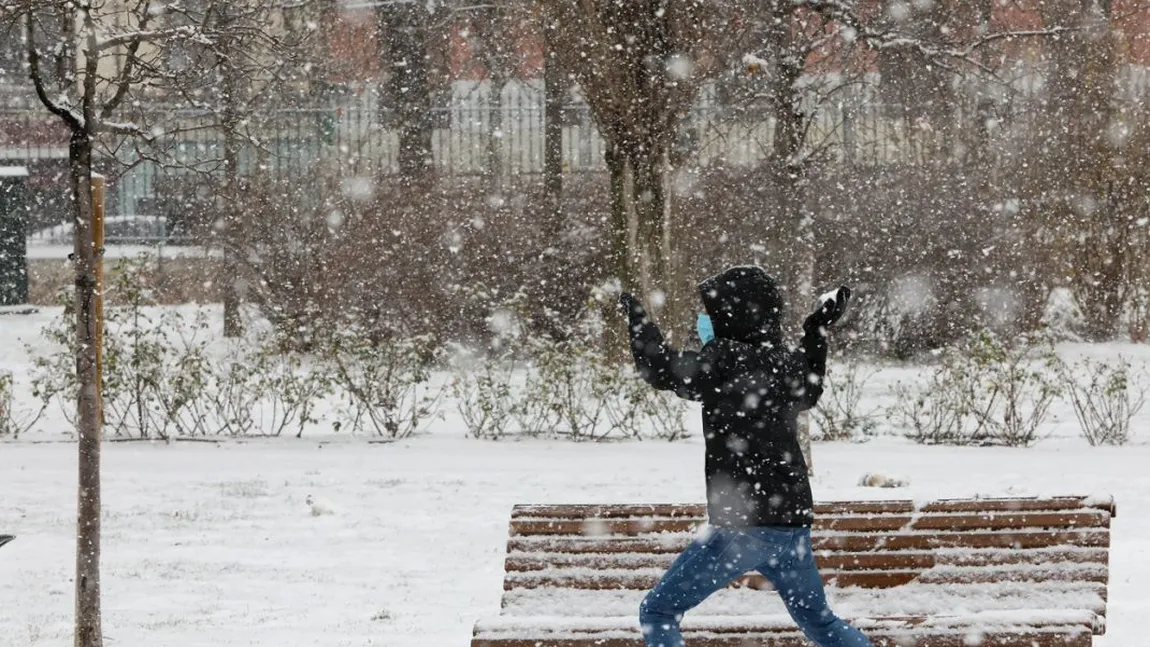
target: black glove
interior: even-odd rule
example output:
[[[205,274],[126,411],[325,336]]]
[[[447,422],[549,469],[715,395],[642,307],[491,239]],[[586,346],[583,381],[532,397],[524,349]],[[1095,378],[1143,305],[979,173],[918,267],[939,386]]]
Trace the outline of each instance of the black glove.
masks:
[[[830,327],[838,321],[846,311],[852,290],[845,286],[842,286],[826,299],[817,310],[807,317],[803,325],[805,330]]]
[[[629,292],[624,292],[619,295],[619,310],[622,315],[627,318],[632,333],[637,332],[636,328],[646,323],[647,319],[646,311],[643,306],[635,296]]]

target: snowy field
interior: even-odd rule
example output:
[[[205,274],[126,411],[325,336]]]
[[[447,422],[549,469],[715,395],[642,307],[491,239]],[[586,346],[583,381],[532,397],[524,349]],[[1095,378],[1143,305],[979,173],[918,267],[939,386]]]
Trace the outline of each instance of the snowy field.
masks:
[[[466,645],[473,621],[498,612],[509,508],[516,502],[661,502],[702,500],[702,448],[699,442],[610,444],[469,441],[445,435],[383,445],[358,442],[272,441],[218,446],[190,443],[175,446],[114,444],[106,448],[104,587],[106,645],[170,647],[324,645],[411,647]],[[1025,450],[923,448],[882,440],[866,445],[817,445],[816,497],[824,499],[1061,493],[1106,493],[1115,495],[1119,512],[1113,527],[1108,635],[1097,639],[1099,647],[1147,645],[1144,620],[1150,612],[1150,446],[1104,449],[1049,445]],[[12,647],[71,645],[75,456],[73,444],[19,444],[0,445],[0,531],[20,535],[0,553],[0,636]],[[910,478],[909,490],[880,490],[855,487],[867,471],[894,473]]]
[[[386,445],[332,433],[290,438],[218,443],[109,443],[104,447],[104,601],[106,645],[113,647],[363,646],[414,647],[466,645],[475,620],[498,613],[509,510],[514,503],[702,502],[702,447],[694,415],[690,441],[580,444],[557,441],[487,442],[467,439],[456,418],[449,415],[422,436]],[[1026,449],[921,447],[887,435],[863,444],[819,444],[815,446],[816,499],[923,498],[976,495],[1101,494],[1115,497],[1119,513],[1113,526],[1107,635],[1095,640],[1098,647],[1133,647],[1150,644],[1144,620],[1150,613],[1150,411],[1138,415],[1131,446],[1091,448],[1078,437],[1070,409],[1060,404],[1037,446]],[[64,423],[55,415],[19,441],[0,442],[0,533],[19,536],[0,552],[0,647],[28,647],[72,645],[76,447],[65,439]],[[49,309],[32,317],[0,316],[0,368],[12,370],[18,381],[27,376],[28,358],[23,346],[52,313]],[[1065,356],[1124,354],[1144,366],[1150,353],[1145,346],[1063,346]],[[894,379],[914,379],[913,367],[887,368],[867,383],[866,402],[882,401]],[[858,487],[859,478],[871,472],[904,477],[910,487],[892,490]]]

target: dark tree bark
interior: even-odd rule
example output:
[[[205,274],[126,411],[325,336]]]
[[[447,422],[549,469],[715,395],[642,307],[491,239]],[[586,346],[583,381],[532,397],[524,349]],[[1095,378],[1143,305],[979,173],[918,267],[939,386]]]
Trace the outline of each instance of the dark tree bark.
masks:
[[[390,102],[390,106],[394,111],[399,133],[398,163],[400,174],[415,181],[425,178],[433,171],[432,143],[433,127],[429,65],[429,16],[425,2],[398,2],[384,4],[379,10],[379,20],[384,43],[382,54],[385,66],[389,70],[384,95]]]

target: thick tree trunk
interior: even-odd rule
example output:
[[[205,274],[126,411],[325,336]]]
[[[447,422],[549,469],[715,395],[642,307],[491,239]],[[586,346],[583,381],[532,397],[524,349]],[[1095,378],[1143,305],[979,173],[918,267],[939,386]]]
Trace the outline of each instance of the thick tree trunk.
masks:
[[[770,88],[770,104],[773,108],[775,120],[770,163],[774,168],[778,215],[794,234],[786,263],[786,294],[789,305],[788,320],[793,326],[801,322],[813,291],[816,259],[811,217],[804,208],[802,191],[806,180],[806,163],[800,158],[805,136],[805,122],[801,104],[803,95],[797,84],[802,75],[805,56],[799,53],[802,45],[794,28],[794,8],[786,3],[776,3],[773,8],[774,19],[767,35],[767,44],[775,53],[775,68]],[[804,411],[799,417],[799,440],[809,472],[813,474],[813,458],[811,448],[810,415]]]
[[[92,241],[92,219],[93,207],[91,189],[92,143],[87,132],[73,131],[69,148],[70,178],[76,213],[74,236],[75,275],[76,349],[78,451],[79,455],[76,572],[75,647],[102,647],[100,592],[100,515],[101,506],[100,463],[101,422],[97,378],[95,250]]]
[[[423,180],[433,171],[432,144],[433,131],[428,64],[428,18],[426,4],[417,2],[389,3],[380,8],[380,19],[389,45],[384,53],[386,65],[390,70],[387,96],[391,99],[398,120],[399,140],[398,163],[400,172],[406,179]]]
[[[652,311],[660,315],[665,330],[673,340],[681,338],[685,329],[684,317],[685,299],[676,290],[673,278],[671,225],[670,220],[671,200],[668,192],[670,167],[666,149],[662,147],[648,147],[638,151],[633,166],[633,196],[636,225],[635,254],[640,260],[643,293],[651,302]]]

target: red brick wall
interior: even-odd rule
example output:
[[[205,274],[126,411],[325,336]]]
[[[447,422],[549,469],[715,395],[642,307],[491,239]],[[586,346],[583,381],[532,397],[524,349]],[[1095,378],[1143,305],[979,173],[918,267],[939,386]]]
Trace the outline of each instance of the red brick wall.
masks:
[[[374,13],[370,8],[339,12],[329,31],[329,48],[335,60],[336,81],[369,81],[379,78],[381,69]],[[1150,0],[1111,0],[1114,27],[1119,38],[1119,52],[1123,59],[1134,64],[1150,66]],[[453,28],[448,54],[450,79],[484,79],[485,73],[481,64],[474,60],[464,27],[461,23]],[[1039,0],[1024,0],[1020,2],[998,2],[994,10],[992,30],[1041,28],[1040,16],[1032,9]],[[534,25],[523,23],[512,36],[522,56],[517,72],[519,78],[538,78],[541,74],[543,60],[542,44]],[[1031,59],[1037,52],[1040,42],[1036,40],[1006,44],[1007,55]],[[840,65],[830,51],[812,53],[809,64],[813,70],[827,71],[830,65]],[[873,68],[873,64],[865,62],[860,64]]]

